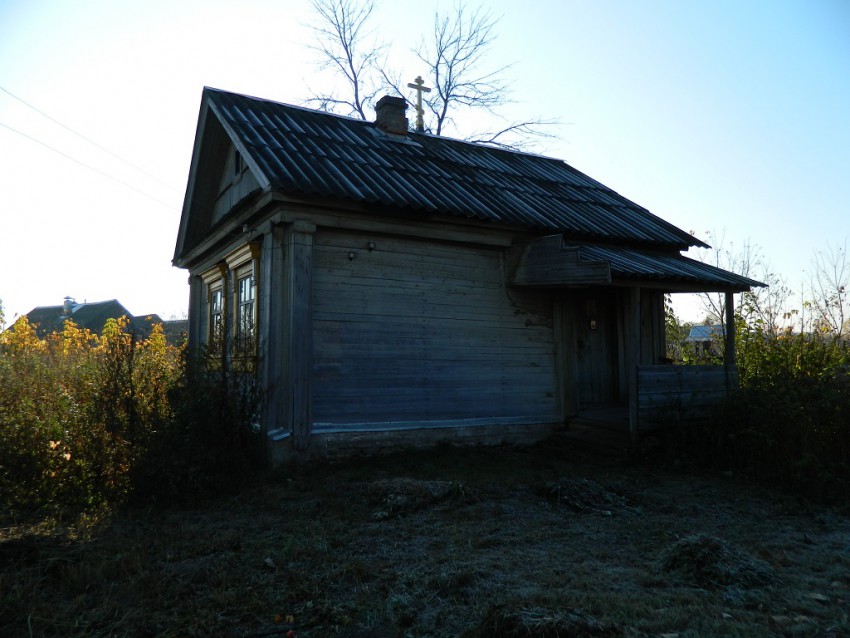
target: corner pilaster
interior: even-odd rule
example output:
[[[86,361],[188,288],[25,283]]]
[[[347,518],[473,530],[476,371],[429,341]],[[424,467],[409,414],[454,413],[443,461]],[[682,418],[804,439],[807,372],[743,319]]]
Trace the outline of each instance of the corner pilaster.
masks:
[[[313,236],[316,230],[316,225],[301,221],[295,221],[285,229],[284,244],[286,304],[282,316],[284,332],[284,358],[286,362],[283,378],[286,391],[286,416],[292,428],[293,446],[296,451],[302,451],[308,448],[312,431],[312,391],[313,337],[312,287],[313,251]]]

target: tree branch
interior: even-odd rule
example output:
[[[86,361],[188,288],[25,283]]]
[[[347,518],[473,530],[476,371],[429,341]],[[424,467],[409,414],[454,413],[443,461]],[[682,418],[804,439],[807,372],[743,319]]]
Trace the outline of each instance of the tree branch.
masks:
[[[498,118],[497,110],[511,102],[509,86],[502,78],[512,65],[487,68],[486,62],[496,38],[496,29],[499,19],[483,8],[467,9],[461,0],[450,12],[435,12],[432,34],[427,43],[424,38],[414,52],[428,72],[421,73],[433,90],[423,97],[423,107],[430,115],[429,132],[440,136],[456,124],[454,118],[464,110],[484,110]],[[311,47],[320,57],[320,68],[331,71],[346,84],[343,91],[314,92],[307,102],[321,109],[369,119],[366,114],[381,90],[403,97],[411,94],[396,72],[391,71],[385,56],[386,44],[371,44],[369,27],[376,5],[374,0],[311,0],[318,23],[312,27],[317,43]],[[464,139],[507,149],[523,149],[542,139],[554,137],[546,128],[558,122],[533,119],[511,123],[500,129],[472,134]]]
[[[312,5],[320,21],[311,27],[316,37],[316,44],[310,47],[320,55],[320,68],[332,68],[344,78],[350,92],[350,98],[342,98],[329,94],[311,98],[308,102],[318,104],[321,109],[336,112],[336,107],[345,106],[348,110],[347,115],[354,115],[367,120],[366,111],[381,88],[370,82],[370,74],[387,45],[370,41],[371,32],[367,29],[375,7],[374,0],[366,0],[361,3],[356,0],[312,0]]]

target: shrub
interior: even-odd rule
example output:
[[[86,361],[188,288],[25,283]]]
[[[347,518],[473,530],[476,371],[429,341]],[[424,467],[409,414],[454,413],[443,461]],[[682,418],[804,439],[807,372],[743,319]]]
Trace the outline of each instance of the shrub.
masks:
[[[0,505],[15,510],[38,508],[60,510],[109,506],[126,501],[131,495],[162,498],[167,495],[183,500],[201,484],[218,486],[260,464],[244,455],[257,447],[258,435],[250,429],[256,398],[251,385],[244,377],[237,384],[234,375],[203,371],[203,366],[188,367],[181,349],[168,344],[159,325],[147,339],[140,339],[125,318],[108,321],[100,337],[67,321],[62,331],[39,339],[33,326],[23,317],[0,336]]]
[[[734,470],[739,474],[784,488],[807,497],[823,500],[844,498],[844,489],[850,477],[850,350],[845,342],[823,335],[783,333],[774,336],[741,324],[738,334],[738,352],[740,391],[731,397],[710,422],[692,429],[688,437],[681,437],[690,458],[702,463]]]
[[[168,429],[148,445],[147,456],[137,465],[134,480],[137,497],[187,505],[199,498],[233,490],[250,481],[264,465],[257,416],[258,395],[253,374],[235,372],[226,366],[209,366],[207,356],[196,360],[184,359],[182,376],[170,388],[168,397],[173,413]]]

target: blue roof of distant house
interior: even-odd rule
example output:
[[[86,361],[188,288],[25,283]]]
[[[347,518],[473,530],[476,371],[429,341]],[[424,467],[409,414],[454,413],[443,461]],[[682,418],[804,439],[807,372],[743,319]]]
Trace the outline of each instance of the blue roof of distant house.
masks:
[[[720,325],[702,325],[698,326],[693,326],[690,331],[688,337],[684,340],[687,342],[707,342],[718,338],[722,338],[724,334],[724,328]]]

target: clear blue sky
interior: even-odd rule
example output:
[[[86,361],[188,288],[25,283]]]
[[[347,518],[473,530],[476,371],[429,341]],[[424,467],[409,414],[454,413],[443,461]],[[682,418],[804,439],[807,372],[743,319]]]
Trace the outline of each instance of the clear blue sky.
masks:
[[[797,288],[816,248],[843,243],[850,234],[850,6],[846,0],[671,2],[498,0],[487,4],[502,18],[491,65],[514,63],[508,74],[515,100],[508,116],[558,118],[564,123],[540,151],[564,160],[678,226],[705,238],[708,231],[725,232],[727,244],[757,243],[773,269]],[[320,81],[304,24],[312,15],[307,0],[246,0],[241,2],[158,0],[146,2],[0,0],[0,86],[121,158],[107,154],[0,90],[0,295],[9,319],[40,305],[60,304],[65,294],[90,301],[118,298],[131,312],[183,316],[187,303],[186,273],[170,267],[203,85],[299,104]],[[431,28],[434,2],[383,2],[374,23],[385,39],[394,41],[393,63],[410,80],[425,72],[407,52]]]

